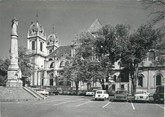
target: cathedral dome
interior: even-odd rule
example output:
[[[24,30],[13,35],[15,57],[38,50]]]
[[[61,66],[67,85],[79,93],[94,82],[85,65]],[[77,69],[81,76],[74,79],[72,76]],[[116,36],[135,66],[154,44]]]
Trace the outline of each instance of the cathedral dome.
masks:
[[[28,34],[28,39],[30,37],[39,36],[45,39],[46,39],[46,37],[44,29],[38,22],[32,22],[29,29]]]
[[[47,39],[47,45],[49,46],[56,45],[58,47],[59,46],[58,43],[58,37],[53,33],[54,34],[50,34]]]

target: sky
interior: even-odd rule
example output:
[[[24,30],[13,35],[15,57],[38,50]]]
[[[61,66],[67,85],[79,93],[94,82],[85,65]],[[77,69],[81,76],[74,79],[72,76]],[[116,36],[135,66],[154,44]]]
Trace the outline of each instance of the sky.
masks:
[[[74,40],[77,34],[88,29],[93,22],[98,18],[101,24],[104,25],[110,24],[110,25],[114,26],[117,24],[123,24],[130,25],[132,30],[136,30],[141,24],[145,24],[151,18],[150,14],[152,9],[144,9],[144,5],[139,2],[139,0],[0,0],[0,59],[4,59],[9,58],[10,41],[11,39],[10,35],[11,33],[11,21],[15,16],[19,20],[18,29],[18,42],[19,46],[23,46],[26,47],[27,37],[27,33],[31,23],[37,20],[37,13],[38,15],[38,19],[39,23],[43,26],[47,36],[53,32],[53,28],[54,26],[54,31],[57,35],[59,39],[59,45],[70,45],[72,40]]]

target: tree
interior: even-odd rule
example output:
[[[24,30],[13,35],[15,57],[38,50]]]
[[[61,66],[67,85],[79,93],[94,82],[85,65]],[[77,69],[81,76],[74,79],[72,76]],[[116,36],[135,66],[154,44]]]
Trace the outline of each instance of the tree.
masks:
[[[31,56],[27,50],[27,49],[23,47],[19,47],[18,52],[18,57],[19,55],[18,62],[18,63],[22,73],[22,78],[20,78],[24,81],[22,82],[29,82],[28,77],[30,77],[33,71],[33,67],[32,67],[34,63],[31,62],[30,56]],[[4,59],[6,60],[0,60],[0,76],[2,80],[1,81],[5,83],[6,79],[7,79],[7,74],[8,68],[10,64],[10,60],[8,59]]]
[[[154,48],[158,46],[157,45],[158,40],[162,39],[162,32],[158,29],[153,29],[152,25],[146,24],[148,25],[142,25],[132,34],[130,34],[130,27],[126,25],[119,24],[114,27],[113,27],[109,25],[104,26],[102,30],[101,30],[98,38],[97,39],[95,44],[96,48],[96,54],[99,58],[99,61],[103,61],[104,65],[103,67],[106,68],[107,64],[105,63],[109,63],[109,67],[105,70],[107,73],[110,72],[112,67],[111,67],[114,63],[116,61],[120,59],[121,60],[121,64],[124,65],[125,68],[129,70],[129,72],[131,79],[133,88],[133,92],[131,93],[134,93],[136,89],[136,82],[138,70],[138,64],[145,58],[146,54],[149,50]],[[107,59],[104,60],[102,59],[106,57],[108,57],[108,61]]]
[[[130,35],[129,39],[129,43],[127,43],[127,49],[126,47],[125,51],[122,51],[121,56],[122,63],[123,63],[129,68],[131,80],[132,81],[133,91],[132,93],[133,95],[136,90],[136,81],[138,73],[138,64],[146,57],[146,53],[151,49],[154,49],[155,45],[157,41],[161,36],[160,31],[156,30],[158,29],[152,29],[154,28],[150,25],[141,25],[137,30],[137,31]]]
[[[109,75],[112,71],[113,73],[112,67],[113,69],[113,64],[120,59],[122,54],[124,53],[127,48],[127,44],[129,41],[129,34],[130,26],[121,24],[119,24],[114,27],[109,25],[105,25],[100,31],[98,35],[99,35],[96,39],[95,45],[95,49],[96,55],[98,59],[101,64],[101,67],[103,67],[105,76],[106,82],[108,81]],[[104,85],[103,86],[104,88]]]
[[[164,21],[165,17],[165,1],[163,0],[142,0],[142,4],[143,4],[147,7],[145,8],[150,8],[154,11],[150,14],[155,16],[153,18],[151,21],[151,24],[155,25],[155,24],[160,22],[163,21]]]
[[[26,48],[22,47],[19,47],[18,56],[19,54],[18,63],[20,68],[22,72],[22,76],[29,77],[30,77],[33,72],[33,67],[34,63],[32,62],[30,58],[31,58],[31,55]]]
[[[30,84],[29,78],[33,73],[33,68],[35,64],[35,63],[32,62],[31,58],[32,54],[25,48],[23,47],[19,47],[18,52],[18,57],[19,55],[18,62],[18,63],[22,73],[22,77],[21,80],[23,81],[23,85],[28,84]]]
[[[8,68],[10,62],[9,59],[1,60],[0,58],[0,85],[1,85],[5,86],[7,78],[7,74]]]
[[[69,65],[67,66],[65,66],[64,71],[64,77],[68,79],[69,81],[74,82],[75,82],[76,90],[76,94],[78,94],[79,86],[79,82],[84,80],[83,77],[84,79],[83,68],[83,67],[85,63],[82,59],[81,61],[81,58],[77,57],[76,57],[72,58],[72,59]]]

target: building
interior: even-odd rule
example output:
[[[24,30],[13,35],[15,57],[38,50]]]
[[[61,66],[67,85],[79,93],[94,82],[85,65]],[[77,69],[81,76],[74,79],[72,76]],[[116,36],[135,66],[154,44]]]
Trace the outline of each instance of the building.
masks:
[[[158,58],[160,54],[163,58],[164,56],[163,53],[162,53],[159,51],[157,51],[153,49],[151,49],[147,54],[145,59],[139,64],[139,70],[137,82],[137,90],[145,90],[151,93],[152,94],[153,94],[157,86],[162,85],[164,85],[165,73],[165,63],[164,59],[161,60],[163,61],[158,61],[159,58]]]
[[[71,45],[65,46],[60,46],[59,43],[59,39],[55,33],[54,32],[48,36],[47,37],[43,27],[40,25],[38,21],[31,23],[27,36],[27,49],[31,51],[32,55],[32,59],[35,64],[33,68],[34,72],[32,76],[31,77],[31,86],[52,86],[67,85],[71,86],[74,90],[75,86],[74,82],[69,82],[64,80],[63,75],[64,70],[63,69],[66,64],[69,64],[70,60],[69,60],[68,56],[74,56],[75,52],[75,48],[78,47],[78,42],[75,43]],[[156,57],[155,50],[150,50],[147,54],[146,59],[144,59],[142,63],[139,64],[139,70],[137,82],[137,90],[146,90],[152,94],[155,90],[156,86],[164,84],[165,70],[165,64],[155,64]],[[130,79],[128,70],[125,68],[121,67],[120,63],[120,59],[119,61],[115,62],[113,71],[110,75],[109,73],[109,78],[106,84],[108,86],[109,90],[114,91],[121,89],[131,92],[131,79]],[[98,31],[103,27],[97,18],[88,29],[87,31],[95,39],[98,35]],[[86,90],[87,88],[87,83],[81,82],[79,84],[79,89],[82,90]],[[96,83],[91,83],[91,88],[97,87],[101,88],[101,84],[98,82],[94,82]]]
[[[33,68],[33,74],[30,79],[31,81],[31,86],[55,86],[61,81],[59,81],[62,76],[63,71],[62,70],[66,63],[67,65],[68,63],[67,56],[71,56],[71,46],[59,46],[59,40],[57,36],[54,32],[47,37],[44,29],[39,23],[37,20],[36,22],[32,22],[28,31],[27,36],[27,48],[30,52],[32,55],[32,57],[31,58],[34,63]]]

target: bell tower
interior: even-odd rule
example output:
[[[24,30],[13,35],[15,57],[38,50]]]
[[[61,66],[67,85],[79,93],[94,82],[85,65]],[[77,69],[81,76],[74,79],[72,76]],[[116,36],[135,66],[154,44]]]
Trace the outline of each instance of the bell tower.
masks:
[[[46,58],[47,54],[46,45],[46,35],[43,27],[39,24],[38,19],[36,22],[32,22],[28,31],[27,36],[27,48],[30,52],[32,56],[32,58],[31,58],[34,63],[34,72],[31,79],[32,79],[32,84],[30,85],[39,86],[41,85],[41,80],[42,74],[41,76],[42,72],[41,74],[42,69],[44,69],[44,62]]]
[[[49,55],[50,54],[59,47],[59,40],[56,34],[54,32],[48,36],[47,41],[47,48],[46,46],[47,50],[47,54]]]

